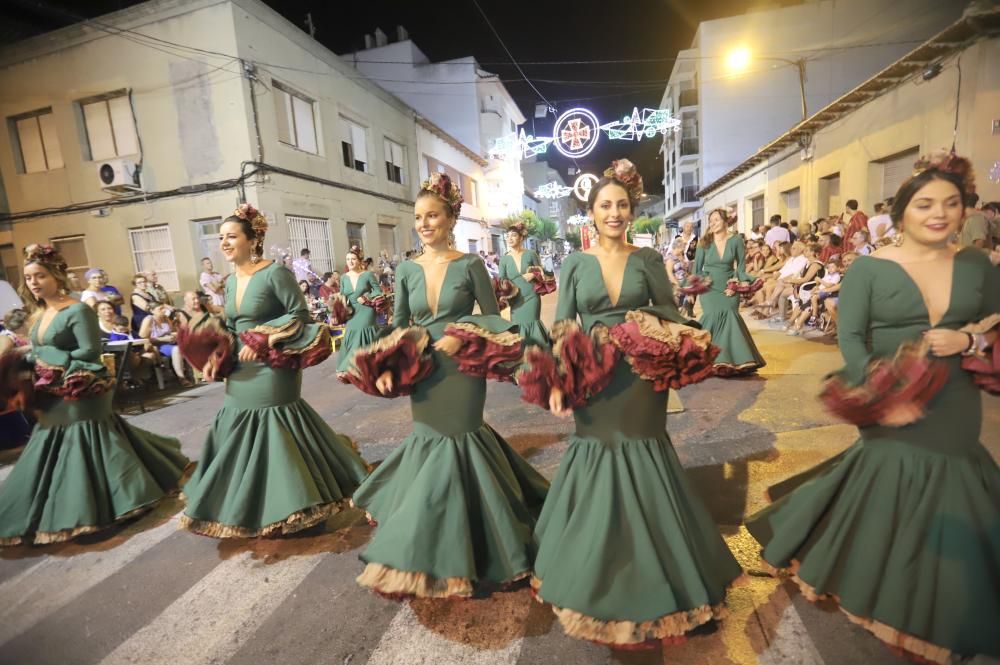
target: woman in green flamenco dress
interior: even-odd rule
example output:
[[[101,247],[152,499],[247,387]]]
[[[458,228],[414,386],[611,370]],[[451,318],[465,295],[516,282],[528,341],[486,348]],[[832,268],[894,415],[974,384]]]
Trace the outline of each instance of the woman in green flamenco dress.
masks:
[[[205,363],[204,372],[208,381],[226,375],[226,398],[207,437],[198,467],[185,489],[187,506],[180,525],[199,534],[222,538],[245,538],[289,534],[318,524],[348,505],[350,495],[367,474],[367,466],[349,437],[335,433],[301,397],[302,368],[321,362],[332,353],[328,328],[310,321],[307,305],[292,272],[280,264],[260,259],[267,223],[263,215],[245,203],[220,228],[220,251],[236,268],[226,282],[225,327],[236,336],[233,343],[238,349],[235,367],[230,369],[231,357],[224,354]],[[206,332],[217,320],[208,316],[193,335]],[[190,335],[186,334],[180,344],[190,358]]]
[[[755,346],[749,330],[739,313],[740,296],[734,289],[734,282],[749,285],[757,281],[745,271],[745,245],[741,236],[728,234],[728,212],[722,208],[710,212],[708,231],[697,246],[693,274],[711,279],[710,290],[699,297],[703,312],[700,322],[703,329],[711,333],[712,343],[720,349],[716,362],[716,375],[729,376],[751,373],[767,365]]]
[[[1000,381],[1000,351],[996,347],[1000,317],[1000,277],[984,253],[974,247],[958,250],[949,240],[961,224],[967,160],[948,154],[903,184],[896,195],[891,215],[903,241],[857,259],[846,274],[840,293],[839,344],[846,365],[825,386],[822,399],[831,410],[860,427],[860,439],[844,453],[771,489],[772,504],[746,521],[749,532],[763,545],[762,558],[771,566],[791,573],[807,598],[831,597],[850,618],[896,649],[916,656],[923,662],[945,663],[977,654],[1000,658],[1000,470],[979,439],[983,417],[979,384],[996,393]],[[900,374],[888,388],[880,379],[889,367]],[[990,373],[979,375],[965,369],[971,363]]]
[[[518,222],[507,227],[506,239],[509,251],[500,261],[500,278],[509,280],[517,286],[518,292],[510,301],[511,321],[517,324],[525,346],[538,346],[547,349],[550,343],[548,333],[540,320],[541,300],[534,287],[535,280],[542,279],[541,260],[535,250],[523,248],[523,243],[528,234],[527,228],[523,222]]]
[[[393,328],[378,343],[355,354],[350,373],[352,383],[371,394],[389,396],[410,395],[414,430],[354,493],[354,503],[365,510],[377,528],[361,559],[367,564],[357,582],[390,597],[470,597],[477,585],[485,589],[502,586],[530,576],[535,550],[533,530],[548,484],[483,418],[487,377],[498,378],[492,371],[502,363],[512,373],[521,361],[521,341],[515,325],[501,318],[488,273],[479,257],[451,250],[449,239],[462,201],[460,192],[445,174],[435,173],[423,185],[415,203],[415,229],[425,249],[422,255],[397,267]],[[482,314],[471,314],[477,302]]]
[[[642,191],[642,179],[628,160],[618,160],[591,189],[587,208],[599,237],[595,248],[571,254],[563,264],[552,351],[559,368],[537,383],[546,354],[529,352],[518,379],[525,401],[547,406],[556,416],[574,415],[576,427],[548,495],[535,531],[540,544],[532,584],[539,599],[551,604],[566,634],[618,648],[650,648],[682,639],[686,632],[723,615],[727,588],[742,573],[706,509],[690,487],[666,431],[667,388],[678,388],[711,375],[713,353],[707,334],[678,312],[661,256],[656,251],[627,244],[626,233]],[[573,360],[586,356],[592,359],[585,364]]]
[[[343,339],[340,347],[337,365],[337,373],[341,376],[347,371],[354,352],[373,343],[378,339],[380,328],[377,323],[377,314],[374,308],[366,304],[367,300],[381,294],[377,279],[371,271],[364,269],[362,251],[355,245],[346,255],[347,271],[340,277],[341,294],[353,312],[346,325]]]
[[[147,510],[177,490],[189,461],[181,452],[178,441],[133,427],[112,411],[114,380],[100,360],[101,340],[98,319],[90,307],[66,295],[70,290],[65,259],[50,246],[32,245],[25,249],[24,284],[21,289],[24,301],[40,311],[30,333],[30,354],[26,357],[17,349],[3,353],[4,376],[11,377],[14,364],[30,363],[34,385],[33,405],[39,420],[21,456],[0,490],[0,545],[42,544],[66,541],[78,535],[99,531]],[[4,393],[11,393],[9,377],[5,379]]]

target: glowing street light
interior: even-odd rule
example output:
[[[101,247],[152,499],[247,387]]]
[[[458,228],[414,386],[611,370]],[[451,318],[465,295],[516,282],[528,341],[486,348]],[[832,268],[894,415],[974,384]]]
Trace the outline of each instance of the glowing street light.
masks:
[[[807,119],[807,107],[805,86],[806,74],[806,61],[803,57],[796,60],[769,56],[757,56],[756,59],[782,62],[796,67],[798,71],[800,89],[802,120]],[[725,64],[730,73],[738,74],[746,71],[754,57],[750,49],[742,46],[732,49],[725,57]]]
[[[744,46],[733,48],[726,56],[725,61],[727,69],[732,73],[741,73],[747,69],[752,59],[752,53],[750,49]]]

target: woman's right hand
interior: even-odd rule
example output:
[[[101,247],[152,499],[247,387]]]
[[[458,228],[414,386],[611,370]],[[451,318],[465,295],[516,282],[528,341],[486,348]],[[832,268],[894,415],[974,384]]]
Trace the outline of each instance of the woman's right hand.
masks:
[[[239,350],[238,357],[239,362],[244,363],[251,362],[260,360],[257,354],[250,346],[245,345]]]
[[[385,371],[380,375],[376,381],[376,387],[382,395],[386,395],[393,390],[393,380],[391,371]]]
[[[550,391],[549,402],[549,408],[551,413],[556,416],[562,418],[566,418],[572,414],[572,409],[566,408],[564,405],[564,394],[562,390],[553,387]]]
[[[209,359],[202,369],[203,378],[208,382],[215,382],[217,370],[217,365],[214,359]]]

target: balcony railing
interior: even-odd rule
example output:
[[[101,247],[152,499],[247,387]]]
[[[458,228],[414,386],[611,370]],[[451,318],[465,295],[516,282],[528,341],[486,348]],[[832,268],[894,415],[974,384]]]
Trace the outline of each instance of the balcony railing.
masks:
[[[682,90],[679,95],[679,107],[698,106],[698,89]]]
[[[690,186],[683,186],[681,189],[681,202],[685,203],[698,202],[697,192],[699,191],[699,186],[695,185]]]
[[[697,137],[690,138],[682,138],[681,140],[680,153],[682,157],[684,156],[697,155],[699,152],[699,141]]]

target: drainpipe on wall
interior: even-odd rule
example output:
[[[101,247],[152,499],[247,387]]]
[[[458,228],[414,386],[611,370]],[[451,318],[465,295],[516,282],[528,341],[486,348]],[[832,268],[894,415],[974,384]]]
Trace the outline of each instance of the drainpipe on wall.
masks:
[[[257,80],[253,63],[241,59],[240,61],[245,77],[249,83],[250,98],[251,102],[253,124],[256,137],[257,147],[256,162],[260,163],[264,161],[264,153],[259,121],[258,110],[253,82]]]

